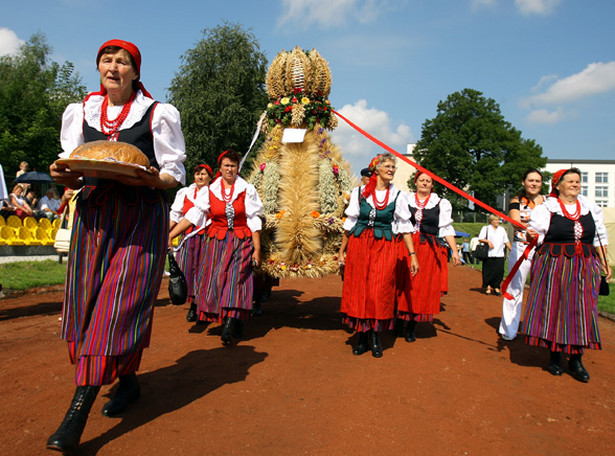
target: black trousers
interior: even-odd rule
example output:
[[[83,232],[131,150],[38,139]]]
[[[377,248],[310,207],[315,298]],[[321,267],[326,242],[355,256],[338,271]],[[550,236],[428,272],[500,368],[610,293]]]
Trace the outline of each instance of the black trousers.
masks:
[[[483,284],[483,288],[490,286],[493,288],[500,288],[503,279],[504,271],[505,257],[489,257],[483,261],[482,274]]]

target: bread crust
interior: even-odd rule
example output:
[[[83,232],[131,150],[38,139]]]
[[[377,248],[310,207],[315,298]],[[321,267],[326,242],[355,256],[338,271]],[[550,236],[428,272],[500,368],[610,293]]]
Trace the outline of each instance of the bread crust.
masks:
[[[108,160],[134,164],[142,166],[149,169],[150,163],[146,155],[135,146],[127,143],[111,141],[100,140],[86,143],[76,148],[70,155],[71,159]]]

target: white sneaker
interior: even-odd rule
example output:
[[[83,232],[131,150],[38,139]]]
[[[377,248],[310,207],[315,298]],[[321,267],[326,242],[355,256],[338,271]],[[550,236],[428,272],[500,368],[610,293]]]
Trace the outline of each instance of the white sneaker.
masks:
[[[501,334],[501,338],[504,340],[509,341],[511,341],[515,338],[511,338],[504,334]]]

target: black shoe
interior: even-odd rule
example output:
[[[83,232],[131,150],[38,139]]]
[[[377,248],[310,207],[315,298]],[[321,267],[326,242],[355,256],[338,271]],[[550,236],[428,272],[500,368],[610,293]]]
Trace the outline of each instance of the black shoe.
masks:
[[[413,320],[412,320],[408,323],[405,335],[405,341],[408,342],[412,342],[416,341],[415,334],[415,330],[417,322]]]
[[[590,377],[589,373],[584,367],[581,359],[581,355],[572,355],[569,361],[569,368],[574,378],[579,381],[586,383],[589,381]]]
[[[244,332],[244,322],[241,320],[236,319],[234,323],[234,329],[233,327],[232,337],[239,339],[243,338]]]
[[[229,317],[226,317],[225,320],[222,333],[221,340],[224,346],[225,345],[229,345],[231,341],[231,335],[233,332],[233,328],[234,324],[233,318]]]
[[[106,416],[111,417],[118,415],[123,412],[128,405],[136,401],[140,396],[140,386],[135,373],[124,376],[120,376],[119,386],[115,395],[110,401],[105,404],[102,410],[102,414]]]
[[[550,363],[547,368],[548,372],[555,376],[560,376],[564,373],[561,367],[561,352],[553,352],[552,350],[550,357]]]
[[[49,437],[46,447],[48,449],[62,452],[63,454],[72,455],[78,448],[81,436],[85,427],[89,413],[94,402],[100,387],[96,386],[79,386],[77,388],[70,407],[66,414],[64,419],[57,431]]]
[[[359,339],[358,344],[353,347],[353,354],[358,356],[364,354],[368,349],[368,339],[367,332],[360,332],[359,335]]]
[[[262,307],[262,302],[263,300],[259,298],[254,303],[252,311],[252,315],[254,316],[258,316],[262,315],[263,312]]]
[[[372,351],[372,356],[376,358],[379,358],[383,356],[383,350],[378,335],[378,333],[374,331],[371,331],[369,337],[369,341],[370,347]]]
[[[404,336],[404,321],[401,319],[396,319],[394,330],[394,334],[396,338],[399,338]]]
[[[189,322],[195,322],[197,319],[196,310],[196,306],[195,304],[191,304],[186,316],[186,320]]]

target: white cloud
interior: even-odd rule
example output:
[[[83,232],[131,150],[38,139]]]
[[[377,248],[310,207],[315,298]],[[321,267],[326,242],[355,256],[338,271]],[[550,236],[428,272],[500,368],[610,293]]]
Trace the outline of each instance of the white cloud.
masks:
[[[16,54],[20,46],[26,42],[18,38],[17,34],[8,28],[0,27],[0,56]]]
[[[405,153],[407,144],[415,141],[410,127],[402,123],[394,127],[387,112],[373,108],[369,108],[365,99],[361,99],[352,105],[344,105],[339,111],[342,115],[368,133],[386,144],[401,153]],[[332,132],[333,142],[341,147],[344,158],[350,162],[356,174],[376,155],[385,151],[382,148],[363,136],[351,127],[344,120],[339,119],[338,127]]]
[[[472,0],[471,3],[472,8],[476,10],[477,9],[488,7],[491,8],[497,6],[497,4],[498,0]]]
[[[545,124],[552,125],[562,121],[571,117],[574,115],[565,111],[562,107],[558,107],[555,111],[550,111],[546,109],[540,109],[532,111],[531,113],[527,115],[526,120],[534,124]]]
[[[515,0],[515,4],[521,13],[525,15],[537,14],[542,15],[547,15],[553,12],[562,0]]]
[[[298,25],[304,28],[317,23],[323,27],[330,27],[344,24],[347,20],[352,19],[362,23],[372,22],[385,10],[388,5],[388,0],[282,0],[283,13],[278,22],[278,26],[290,23]]]
[[[601,62],[589,64],[584,70],[579,73],[557,80],[552,84],[542,93],[523,99],[520,103],[522,107],[530,107],[545,104],[556,104],[567,103],[591,96],[615,90],[615,61],[605,63]]]

